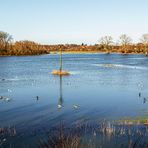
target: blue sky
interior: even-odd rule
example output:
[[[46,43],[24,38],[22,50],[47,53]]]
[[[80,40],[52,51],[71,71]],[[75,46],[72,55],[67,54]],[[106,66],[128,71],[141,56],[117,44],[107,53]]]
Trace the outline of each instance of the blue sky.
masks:
[[[97,43],[100,37],[105,35],[109,35],[113,36],[116,41],[121,34],[125,33],[132,37],[134,41],[138,41],[141,35],[148,32],[148,0],[0,0],[0,30],[5,31],[13,35],[14,40],[32,40],[37,42],[50,44],[65,43],[82,43],[92,44]]]

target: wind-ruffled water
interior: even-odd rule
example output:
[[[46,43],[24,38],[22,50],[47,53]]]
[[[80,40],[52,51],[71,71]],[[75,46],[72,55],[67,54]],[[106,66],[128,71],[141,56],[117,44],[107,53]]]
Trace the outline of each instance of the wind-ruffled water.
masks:
[[[35,143],[35,141],[44,135],[44,131],[50,127],[58,125],[61,121],[70,124],[80,121],[105,120],[116,120],[128,117],[147,116],[148,110],[148,104],[144,98],[148,99],[148,58],[143,55],[131,55],[109,54],[63,54],[63,69],[69,71],[72,75],[61,77],[52,75],[51,72],[55,69],[59,69],[59,55],[53,55],[12,57],[0,57],[0,96],[5,98],[0,98],[0,128],[7,127],[15,128],[17,133],[20,135],[18,139],[9,138],[11,144],[16,143]]]

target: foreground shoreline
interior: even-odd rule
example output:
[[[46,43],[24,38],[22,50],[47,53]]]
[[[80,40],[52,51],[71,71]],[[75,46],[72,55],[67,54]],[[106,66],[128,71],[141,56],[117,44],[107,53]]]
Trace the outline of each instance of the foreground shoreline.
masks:
[[[74,123],[70,125],[63,121],[59,122],[56,126],[53,126],[49,128],[47,127],[43,129],[37,130],[39,129],[34,129],[34,131],[26,132],[22,133],[15,127],[0,128],[1,130],[0,135],[1,141],[0,146],[9,147],[23,147],[23,144],[24,145],[28,147],[37,147],[41,148],[42,147],[55,148],[59,147],[66,148],[72,147],[79,148],[77,147],[86,148],[94,148],[98,146],[107,148],[110,144],[111,147],[147,147],[148,145],[148,140],[147,142],[148,134],[148,127],[141,124],[131,124],[131,122],[113,122],[105,120],[104,120],[102,121],[93,121],[95,122],[89,121],[81,121]],[[26,136],[33,135],[36,140],[31,143],[28,143],[21,135],[23,134]],[[43,135],[39,137],[35,134],[39,132],[40,134],[40,131]],[[18,138],[20,142],[17,142]]]

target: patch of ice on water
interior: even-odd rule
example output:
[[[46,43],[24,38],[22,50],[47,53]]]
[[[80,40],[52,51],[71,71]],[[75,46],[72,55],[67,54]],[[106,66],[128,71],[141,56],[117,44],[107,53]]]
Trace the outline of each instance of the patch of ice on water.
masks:
[[[21,79],[15,78],[8,78],[10,79],[5,79],[5,81],[19,81]]]
[[[121,64],[94,64],[92,65],[102,67],[115,68],[122,68],[135,69],[139,69],[143,70],[144,69],[148,69],[147,67],[134,66]]]
[[[132,57],[127,59],[131,59],[138,60],[147,59],[147,57],[143,57],[139,58],[141,57],[137,58],[139,57],[136,58]]]
[[[75,75],[80,74],[80,71],[70,71],[70,74]]]

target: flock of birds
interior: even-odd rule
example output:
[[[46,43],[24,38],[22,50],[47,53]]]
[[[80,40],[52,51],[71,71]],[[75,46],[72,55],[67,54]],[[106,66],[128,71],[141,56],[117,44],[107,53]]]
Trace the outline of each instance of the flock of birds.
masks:
[[[6,100],[4,101],[9,102],[11,99],[7,97],[3,96],[0,96],[0,100]]]
[[[11,98],[3,96],[0,96],[0,100],[5,100],[3,101],[10,102],[11,100]],[[144,97],[143,98],[143,104],[147,102],[148,102],[148,98]],[[79,109],[81,107],[78,105],[73,105],[74,110],[75,109]],[[60,104],[58,104],[57,108],[60,109],[64,106]],[[139,86],[142,90],[143,87],[143,84],[139,83],[141,84],[138,84],[138,88]],[[140,91],[139,93],[139,98],[143,97],[142,96],[142,94]],[[39,100],[39,96],[36,96],[36,100],[38,101]],[[12,90],[8,89],[8,92],[12,92]],[[5,81],[5,79],[1,79],[1,81]]]
[[[73,105],[74,110],[75,109],[79,109],[81,107],[78,105]],[[60,108],[64,107],[60,104],[58,104],[58,109],[62,109]]]
[[[3,101],[10,102],[11,100],[11,98],[3,96],[0,96],[0,100],[5,100]],[[144,97],[143,98],[143,103],[146,103],[148,100],[148,98]],[[78,105],[73,105],[73,108],[76,109],[80,108],[80,106]],[[60,104],[58,104],[57,108],[58,106],[58,109],[61,109],[63,106]],[[139,93],[139,98],[143,97],[142,96],[142,94],[140,91]],[[39,96],[37,96],[35,97],[37,101],[39,100]],[[9,88],[8,91],[8,92],[12,92]]]
[[[3,101],[10,102],[11,100],[11,98],[4,96],[0,96],[0,100],[5,100]],[[78,105],[73,105],[74,110],[75,109],[79,109],[81,107]],[[60,104],[58,104],[57,108],[60,109],[64,106]],[[40,97],[38,96],[35,97],[37,101],[38,101]],[[12,92],[12,90],[8,89],[8,92]]]
[[[73,105],[74,110],[75,109],[79,109],[81,107],[78,105]],[[58,104],[57,108],[60,109],[64,106],[60,104]],[[39,96],[36,96],[36,100],[38,101],[39,100]]]
[[[142,90],[144,87],[143,83],[142,82],[138,84],[138,87]],[[143,104],[145,104],[148,100],[148,98],[144,97],[143,98]],[[139,93],[139,98],[143,97],[142,96],[142,93],[140,91]]]
[[[4,96],[0,96],[0,100],[3,100],[7,102],[10,102],[12,100],[9,98]],[[78,105],[73,105],[73,109],[79,109],[81,107]],[[63,107],[63,105],[59,104],[58,104],[57,108],[60,109],[64,108]],[[37,101],[38,101],[40,97],[38,96],[35,97]]]
[[[7,102],[10,102],[12,100],[8,97],[2,96],[0,96],[0,100],[3,100]],[[8,92],[12,92],[9,88],[8,91]]]
[[[145,104],[148,100],[148,98],[144,97],[143,98],[143,104]],[[141,92],[139,92],[139,98],[143,97],[142,96]]]

